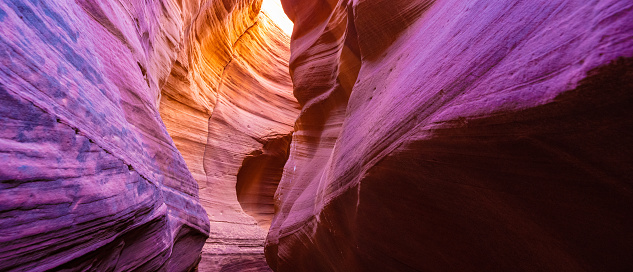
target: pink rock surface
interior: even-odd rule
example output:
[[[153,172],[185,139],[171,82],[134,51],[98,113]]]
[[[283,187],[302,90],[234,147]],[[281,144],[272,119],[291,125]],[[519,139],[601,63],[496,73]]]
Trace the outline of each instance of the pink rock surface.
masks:
[[[189,271],[269,271],[332,271],[385,271],[590,270],[627,271],[633,269],[633,110],[633,3],[624,0],[574,1],[341,0],[281,1],[296,26],[291,40],[260,11],[260,0],[60,1],[0,0],[0,241],[0,271]]]
[[[275,271],[373,271],[602,270],[619,271],[633,269],[633,183],[633,134],[633,7],[631,1],[491,1],[327,0],[313,1],[281,0],[295,26],[291,41],[290,67],[295,94],[302,108],[293,137],[290,156],[276,194],[276,212],[266,242],[266,259]]]
[[[0,271],[80,270],[85,271],[186,271],[197,265],[202,247],[209,234],[209,219],[198,198],[198,186],[161,121],[158,110],[161,91],[184,40],[183,30],[200,8],[197,3],[164,1],[0,1],[0,116],[2,124],[0,134]]]
[[[289,40],[260,10],[261,0],[215,1],[157,1],[150,3],[131,1],[24,2],[7,0],[0,3],[1,40],[0,109],[3,126],[0,130],[0,197],[5,200],[0,206],[0,270],[15,270],[170,271],[186,271],[199,264],[199,271],[269,271],[263,256],[263,242],[272,217],[273,195],[287,156],[289,139],[299,108],[292,94],[292,86],[288,72]],[[246,214],[237,198],[236,186],[239,169],[243,170],[240,199],[251,208]],[[241,165],[254,154],[263,162]]]

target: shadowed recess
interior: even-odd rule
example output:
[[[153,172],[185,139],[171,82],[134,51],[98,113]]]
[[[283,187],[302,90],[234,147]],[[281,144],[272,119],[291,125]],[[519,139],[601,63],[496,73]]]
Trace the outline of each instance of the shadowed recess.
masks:
[[[264,142],[262,150],[255,150],[245,158],[237,175],[237,182],[236,186],[237,196],[239,202],[245,212],[254,217],[262,228],[268,229],[274,213],[274,195],[283,173],[283,169],[285,164],[288,159],[292,134],[289,134],[284,136],[270,139]]]

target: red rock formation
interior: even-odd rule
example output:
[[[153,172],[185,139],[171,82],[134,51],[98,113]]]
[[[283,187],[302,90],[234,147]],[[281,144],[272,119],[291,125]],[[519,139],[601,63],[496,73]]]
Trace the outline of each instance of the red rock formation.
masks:
[[[236,196],[237,171],[248,154],[261,149],[273,154],[287,152],[287,145],[271,146],[266,144],[291,133],[298,110],[288,74],[289,40],[269,19],[259,13],[260,1],[246,0],[224,1],[103,1],[81,0],[73,2],[5,0],[0,2],[0,140],[0,253],[0,271],[42,270],[139,271],[186,271],[198,264],[205,239],[211,234],[202,255],[200,271],[243,271],[247,268],[268,270],[263,258],[263,243],[266,231],[253,217],[243,212]],[[269,195],[266,205],[271,206],[275,180],[271,188],[250,190],[248,195]],[[259,170],[242,167],[256,175]],[[283,164],[274,166],[279,172]]]
[[[259,12],[260,1],[239,1],[229,6],[220,1],[210,1],[185,32],[187,40],[174,65],[163,91],[160,110],[167,129],[199,184],[201,201],[211,219],[211,234],[203,250],[202,260],[199,267],[201,271],[244,271],[248,269],[269,270],[264,260],[263,244],[272,214],[273,195],[280,177],[272,177],[264,182],[266,187],[259,186],[259,181],[249,180],[241,184],[249,184],[245,199],[254,206],[248,214],[243,211],[236,193],[237,174],[242,164],[252,153],[263,149],[270,153],[287,152],[287,144],[270,148],[264,145],[292,132],[294,121],[299,112],[297,103],[292,94],[292,85],[288,74],[289,38],[275,26],[269,18]],[[242,169],[257,178],[266,168],[246,165]],[[278,171],[282,171],[286,156],[272,167]],[[260,221],[260,226],[252,216],[257,216]],[[251,196],[263,196],[257,200]],[[269,207],[261,210],[257,207]]]
[[[276,271],[563,270],[633,270],[633,164],[633,91],[633,4],[628,1],[504,1],[492,4],[487,1],[323,0],[313,1],[283,0],[284,8],[297,25],[291,41],[259,10],[260,0],[188,1],[36,1],[2,0],[0,8],[0,200],[0,270],[187,271],[199,264],[199,271],[268,271],[262,256],[266,229],[271,225],[266,242],[266,259]],[[290,62],[293,86],[288,75],[289,41],[292,51]]]
[[[266,241],[266,258],[275,271],[372,271],[593,270],[623,271],[633,269],[633,185],[631,181],[633,166],[633,91],[633,4],[629,1],[505,1],[492,3],[488,1],[330,0],[311,1],[281,0],[295,27],[292,38],[290,67],[296,96],[302,107],[291,146],[291,153],[276,195],[276,212]]]
[[[262,266],[266,268],[263,253],[263,245],[268,225],[258,226],[256,221],[249,215],[245,214],[237,198],[236,191],[237,175],[244,159],[254,151],[262,149],[266,143],[290,133],[293,129],[292,124],[298,113],[298,107],[293,97],[287,66],[289,54],[287,40],[268,41],[267,33],[278,33],[274,37],[285,37],[280,30],[272,25],[265,17],[261,16],[259,21],[246,32],[234,46],[235,54],[230,63],[226,66],[219,91],[218,100],[208,124],[209,132],[204,157],[204,165],[207,176],[206,186],[201,186],[201,195],[210,217],[212,234],[203,253],[213,255],[211,258],[220,263],[226,271],[244,271],[244,268],[234,266],[234,255],[240,256],[243,262],[243,256],[251,255],[260,260]],[[216,252],[223,252],[228,256],[218,256]],[[227,263],[227,257],[233,258]],[[283,169],[283,162],[278,168]],[[273,203],[271,194],[269,202]]]

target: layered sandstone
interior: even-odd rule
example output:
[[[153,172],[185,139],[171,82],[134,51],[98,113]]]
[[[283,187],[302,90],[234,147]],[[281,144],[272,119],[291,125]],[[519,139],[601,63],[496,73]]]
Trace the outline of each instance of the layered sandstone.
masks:
[[[268,270],[263,253],[263,243],[272,215],[273,195],[281,175],[269,177],[262,176],[266,171],[281,172],[287,156],[281,156],[281,161],[273,165],[272,170],[253,164],[242,164],[250,158],[263,153],[268,143],[288,138],[293,129],[293,123],[298,113],[298,105],[292,94],[292,85],[288,74],[289,38],[263,13],[259,13],[257,2],[245,6],[244,15],[236,22],[230,20],[238,14],[237,10],[227,10],[225,16],[217,20],[226,20],[217,24],[227,28],[214,29],[214,21],[208,18],[222,8],[218,7],[207,9],[210,15],[204,15],[192,25],[189,36],[189,49],[182,51],[163,90],[163,97],[161,101],[161,114],[169,131],[200,186],[201,201],[209,215],[211,223],[211,234],[204,248],[200,269],[204,271],[242,271],[253,268]],[[240,204],[236,190],[238,173],[241,169],[252,174],[242,182],[242,201],[253,208],[246,214]],[[282,144],[274,146],[268,153],[286,153],[288,148]],[[248,18],[247,23],[240,25],[242,18]]]
[[[292,94],[292,84],[288,73],[289,39],[265,14],[259,12],[260,1],[238,1],[227,6],[222,1],[209,1],[185,32],[185,46],[176,59],[162,92],[160,112],[164,122],[200,187],[200,199],[211,220],[211,234],[204,247],[199,270],[204,271],[245,271],[249,269],[269,270],[264,260],[263,244],[272,215],[273,195],[281,175],[264,175],[269,171],[281,173],[287,156],[288,145],[274,145],[266,144],[289,138],[298,112],[298,105]],[[272,154],[282,153],[277,163],[268,168],[256,163],[243,163],[265,151]],[[251,174],[241,184],[241,202],[250,207],[247,213],[243,210],[236,191],[238,171]]]
[[[100,1],[84,0],[72,2],[0,1],[0,115],[3,125],[0,129],[0,230],[0,271],[40,270],[143,271],[186,271],[196,266],[202,256],[199,271],[225,271],[268,270],[263,258],[263,243],[272,213],[272,195],[281,176],[263,173],[280,173],[287,156],[288,140],[298,109],[288,74],[289,40],[259,9],[261,0],[217,1]],[[251,210],[243,211],[235,191],[239,171],[253,177],[242,179],[240,199]],[[277,163],[242,163],[252,157],[271,158]]]
[[[84,270],[97,271],[163,270],[168,271],[185,271],[194,267],[199,259],[200,251],[209,232],[209,220],[199,201],[198,187],[162,123],[158,110],[161,83],[166,79],[182,38],[180,31],[183,24],[179,8],[172,2],[143,3],[136,1],[7,1],[0,2],[0,95],[1,125],[0,132],[0,199],[0,271]]]
[[[260,10],[260,0],[144,1],[34,1],[0,0],[0,233],[0,270],[188,271],[199,265],[199,271],[267,271],[263,256],[264,236],[268,264],[276,271],[577,270],[623,271],[633,269],[633,190],[632,177],[633,132],[633,4],[624,0],[532,2],[528,1],[388,0],[283,0],[284,8],[296,25],[291,42]]]
[[[325,0],[313,1],[281,0],[295,26],[291,42],[290,66],[295,94],[302,108],[292,140],[290,156],[276,194],[276,212],[265,244],[268,264],[276,271],[359,271],[606,270],[617,271],[633,269],[633,185],[631,181],[633,165],[633,110],[633,4],[629,1],[534,1],[380,0]]]

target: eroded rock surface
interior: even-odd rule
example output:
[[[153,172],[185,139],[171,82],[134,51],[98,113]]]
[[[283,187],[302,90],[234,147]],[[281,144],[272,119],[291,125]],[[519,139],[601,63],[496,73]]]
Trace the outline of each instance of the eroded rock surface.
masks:
[[[200,251],[209,232],[209,220],[199,201],[198,186],[163,125],[158,110],[160,87],[168,75],[182,37],[180,31],[183,24],[179,8],[170,1],[143,2],[133,1],[0,1],[0,116],[2,124],[0,133],[0,271],[84,270],[97,271],[187,271],[196,265],[200,257]]]
[[[288,73],[289,39],[267,16],[259,12],[260,1],[238,1],[226,7],[222,1],[210,1],[185,32],[186,40],[185,47],[179,54],[164,88],[160,111],[168,131],[200,186],[200,199],[209,216],[211,223],[211,233],[204,248],[199,269],[203,271],[269,271],[263,253],[263,244],[272,216],[273,195],[280,178],[287,155],[272,168],[280,174],[273,175],[260,183],[247,181],[248,189],[245,198],[252,208],[246,214],[238,200],[236,190],[238,173],[246,159],[256,153],[266,151],[271,154],[287,152],[287,145],[266,145],[291,133],[299,110],[298,104],[292,94],[292,84]],[[253,175],[253,180],[271,168],[247,166],[245,171]]]
[[[264,150],[268,154],[287,153],[289,137],[299,110],[288,74],[289,40],[259,9],[261,1],[73,1],[0,1],[0,116],[2,124],[0,131],[0,271],[44,270],[137,271],[186,271],[195,267],[201,259],[199,271],[244,271],[269,270],[263,258],[263,245],[268,223],[259,224],[253,217],[262,214],[254,209],[250,215],[243,211],[236,197],[237,175],[243,161],[254,152]],[[260,189],[251,186],[248,195],[266,195],[266,207],[272,207],[272,195],[280,178],[279,174]],[[280,173],[286,155],[273,167]],[[263,209],[268,222],[272,216],[272,210]],[[267,145],[285,138],[285,145]],[[246,171],[258,175],[258,167]]]
[[[633,267],[633,183],[633,134],[633,4],[629,1],[501,1],[413,0],[327,0],[313,1],[281,0],[295,26],[291,42],[290,65],[295,94],[302,108],[292,140],[290,156],[276,194],[276,212],[266,242],[266,259],[275,271],[354,271],[629,270]]]

